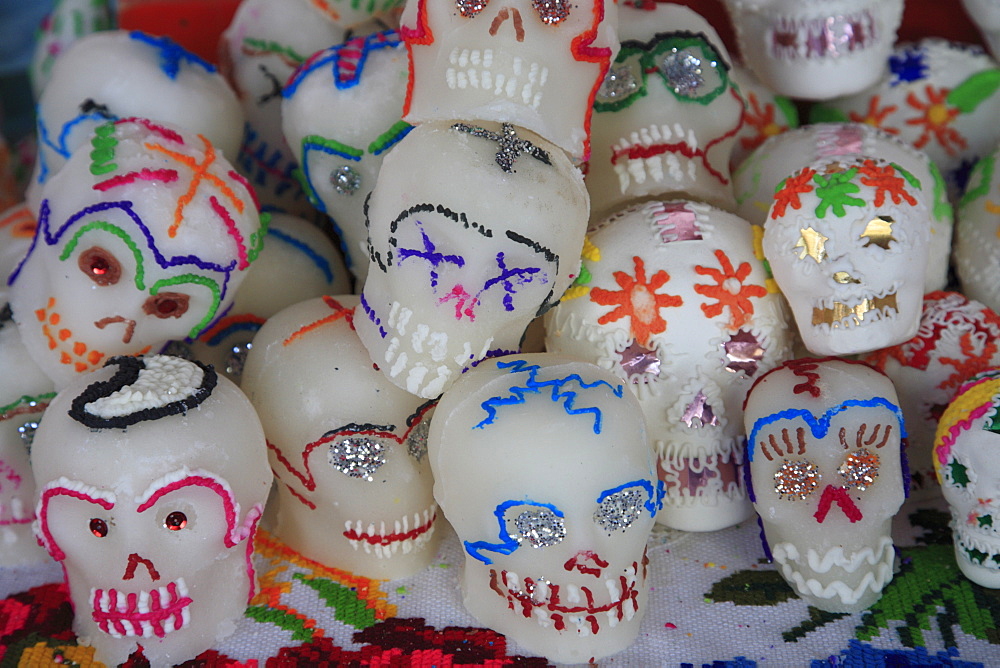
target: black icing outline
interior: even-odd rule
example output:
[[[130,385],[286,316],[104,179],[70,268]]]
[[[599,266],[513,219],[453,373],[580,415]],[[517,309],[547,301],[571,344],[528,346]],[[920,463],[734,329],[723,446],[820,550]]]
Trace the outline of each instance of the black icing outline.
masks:
[[[109,380],[96,382],[86,387],[82,393],[73,399],[68,414],[71,418],[92,429],[124,429],[139,422],[155,420],[173,415],[186,413],[188,409],[197,407],[211,395],[218,382],[218,376],[213,366],[204,364],[198,361],[190,361],[203,369],[203,380],[201,386],[194,392],[183,399],[157,407],[144,409],[126,415],[109,418],[102,418],[86,411],[87,404],[106,397],[136,382],[141,371],[145,369],[145,359],[141,357],[125,356],[116,356],[107,360],[104,366],[116,365],[120,368]]]

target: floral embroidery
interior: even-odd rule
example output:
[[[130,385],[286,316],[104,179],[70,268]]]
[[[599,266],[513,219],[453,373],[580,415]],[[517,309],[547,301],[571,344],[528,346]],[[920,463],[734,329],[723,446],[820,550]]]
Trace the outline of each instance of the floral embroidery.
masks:
[[[940,357],[939,360],[942,364],[954,367],[956,371],[948,378],[940,383],[939,389],[957,390],[962,383],[978,373],[992,366],[994,357],[997,351],[997,344],[995,340],[983,337],[980,332],[966,331],[961,336],[959,342],[963,357],[956,358]],[[976,352],[975,348],[981,348],[980,352]]]
[[[716,285],[704,284],[695,284],[694,289],[696,293],[719,301],[713,304],[702,304],[701,308],[707,317],[712,318],[721,314],[728,307],[730,316],[728,326],[730,330],[737,330],[749,321],[754,312],[754,308],[750,298],[767,296],[767,291],[763,286],[752,284],[747,285],[743,283],[753,270],[749,262],[743,262],[735,271],[729,257],[721,250],[716,250],[715,255],[721,266],[721,270],[713,268],[695,265],[695,273],[708,276],[716,281]]]
[[[868,109],[864,115],[851,111],[848,115],[852,122],[862,123],[881,128],[882,130],[891,134],[899,134],[899,129],[894,127],[883,125],[887,117],[898,109],[898,105],[889,105],[879,108],[880,100],[880,96],[875,95],[869,100]]]
[[[816,173],[812,168],[805,168],[784,180],[778,187],[775,193],[774,200],[771,211],[771,218],[776,219],[787,214],[785,209],[789,206],[798,211],[802,205],[798,195],[812,192],[813,188],[810,182]]]
[[[682,306],[683,300],[680,296],[655,293],[671,278],[665,270],[657,271],[647,282],[643,259],[633,256],[635,276],[631,276],[624,272],[614,272],[615,281],[622,289],[617,292],[594,287],[590,292],[592,302],[601,305],[615,305],[617,308],[601,316],[597,323],[603,325],[628,316],[631,320],[631,331],[635,339],[643,346],[648,345],[651,336],[666,331],[667,323],[659,313],[661,308]]]
[[[751,91],[746,98],[749,108],[745,110],[744,119],[746,125],[756,130],[756,135],[749,137],[742,137],[740,141],[743,148],[747,150],[753,150],[762,144],[765,140],[788,130],[790,126],[778,124],[775,119],[777,106],[771,103],[761,104],[755,93]]]
[[[923,113],[921,117],[906,119],[906,125],[920,125],[924,126],[921,136],[913,142],[914,147],[922,149],[933,137],[949,155],[955,155],[959,149],[967,149],[967,141],[951,124],[961,112],[959,108],[947,105],[946,99],[951,89],[941,88],[936,89],[928,84],[925,88],[927,102],[920,101],[913,91],[906,97],[907,105]]]
[[[912,206],[916,206],[917,202],[905,189],[906,181],[903,176],[896,175],[896,166],[890,164],[880,168],[872,159],[866,159],[859,169],[862,184],[876,188],[874,199],[874,206],[879,207],[883,206],[886,192],[891,198],[893,203],[898,205],[904,200]]]

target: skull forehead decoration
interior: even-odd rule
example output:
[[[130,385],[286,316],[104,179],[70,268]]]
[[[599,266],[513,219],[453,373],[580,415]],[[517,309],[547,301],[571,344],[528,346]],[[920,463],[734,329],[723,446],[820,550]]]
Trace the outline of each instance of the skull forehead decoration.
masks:
[[[436,398],[465,369],[487,356],[516,351],[527,324],[554,303],[575,278],[590,204],[579,173],[560,150],[540,138],[511,125],[428,124],[417,125],[386,158],[368,208],[370,263],[361,301],[364,316],[355,320],[358,334],[377,365],[397,385],[424,398]]]
[[[1000,110],[1000,99],[995,80],[998,63],[978,46],[931,38],[915,43],[900,44],[888,57],[888,68],[878,81],[853,95],[829,101],[812,112],[818,119],[862,122],[882,128],[923,151],[935,162],[944,175],[952,198],[957,199],[964,190],[971,165],[1000,140],[1000,130],[994,121]]]
[[[906,420],[909,435],[907,453],[914,490],[937,493],[932,456],[935,434],[941,415],[960,387],[969,377],[982,370],[1000,364],[997,342],[1000,338],[1000,316],[991,309],[956,292],[939,291],[925,295],[919,330],[915,337],[899,345],[867,354],[861,359],[887,374],[896,387]]]
[[[759,378],[748,394],[745,410],[753,501],[761,520],[767,548],[788,584],[811,605],[830,612],[856,612],[872,606],[893,576],[894,551],[889,527],[905,496],[901,441],[905,436],[903,418],[892,383],[883,375],[865,364],[830,358],[792,360]]]
[[[527,648],[557,662],[573,663],[602,657],[621,650],[635,639],[647,600],[645,543],[663,498],[644,431],[642,413],[634,398],[613,375],[585,362],[550,352],[488,360],[462,377],[441,399],[427,442],[435,483],[435,496],[467,552],[462,584],[465,607],[484,625],[506,634]]]
[[[426,438],[434,403],[414,396],[392,385],[372,364],[353,327],[358,296],[310,298],[273,316],[256,335],[241,384],[259,412],[268,440],[269,457],[278,482],[279,510],[274,534],[282,541],[311,560],[371,578],[396,578],[410,575],[425,567],[435,554],[440,539],[429,464],[426,455]]]
[[[964,294],[971,298],[982,302],[995,311],[1000,310],[1000,286],[994,278],[996,268],[1000,262],[1000,229],[996,215],[1000,210],[1000,170],[995,169],[1000,151],[994,150],[975,164],[966,191],[960,202],[959,216],[955,231],[954,258],[956,271]]]
[[[840,355],[864,352],[904,342],[915,334],[919,323],[930,231],[930,219],[918,178],[900,165],[866,157],[847,160],[826,160],[798,170],[778,185],[764,229],[763,248],[777,283],[789,302],[803,343],[812,353]]]
[[[157,349],[169,340],[197,336],[227,310],[246,270],[259,253],[265,232],[250,187],[204,137],[142,119],[103,124],[95,132],[89,145],[78,149],[60,172],[46,184],[36,232],[30,250],[10,278],[11,304],[26,347],[36,362],[60,386],[77,373],[96,368],[110,355],[143,353]]]
[[[882,160],[900,165],[918,180],[931,214],[930,243],[924,293],[943,289],[947,283],[954,218],[945,182],[936,165],[921,151],[887,131],[861,122],[843,123],[816,123],[789,131],[768,140],[748,157],[733,176],[737,203],[737,213],[756,225],[764,225],[777,187],[792,169],[823,160],[838,160],[847,163],[854,159],[876,156]]]
[[[411,128],[401,118],[408,68],[406,52],[396,31],[384,31],[363,37],[357,37],[314,55],[296,71],[283,91],[282,114],[283,131],[299,165],[301,181],[311,204],[332,217],[336,230],[344,241],[351,269],[362,284],[367,271],[367,258],[364,202],[374,186],[384,156]]]
[[[64,164],[79,146],[86,145],[93,130],[111,119],[142,117],[178,125],[204,135],[232,161],[238,156],[244,114],[233,91],[212,65],[165,37],[153,37],[140,32],[102,31],[85,37],[74,43],[53,68],[52,77],[39,99],[37,112],[39,153],[34,176],[27,197],[33,211],[37,212],[41,201],[40,189]]]
[[[594,97],[618,48],[616,10],[611,0],[587,0],[583,2],[520,0],[418,0],[406,4],[399,29],[411,56],[411,70],[403,118],[411,123],[448,120],[509,122],[535,132],[580,160],[589,156],[590,119]]]
[[[882,71],[872,63],[884,63],[891,49],[902,17],[903,1],[898,0],[724,0],[736,31],[737,42],[749,68],[768,86],[780,94],[803,99],[829,99],[858,92],[875,81]]]
[[[996,411],[1000,405],[1000,369],[991,368],[972,377],[960,387],[954,398],[942,415],[934,441],[934,466],[945,498],[950,506],[956,559],[961,571],[972,581],[985,587],[1000,588],[1000,522],[994,523],[994,517],[1000,516],[1000,491],[997,484],[996,448],[1000,426]]]
[[[231,631],[253,592],[252,538],[272,481],[264,450],[264,435],[251,404],[235,385],[207,368],[176,357],[159,355],[143,358],[111,358],[107,367],[74,379],[53,401],[35,436],[32,464],[39,493],[36,532],[40,542],[63,566],[75,612],[74,631],[84,643],[95,646],[97,660],[115,666],[140,646],[151,664],[175,664],[196,656]]]
[[[742,401],[753,379],[792,354],[788,323],[777,291],[766,272],[753,227],[737,217],[704,204],[682,201],[636,204],[592,228],[583,252],[581,275],[556,307],[545,316],[547,350],[578,356],[614,373],[639,398],[667,491],[666,505],[658,521],[683,530],[714,530],[743,521],[751,512],[739,467],[743,451]]]
[[[599,220],[626,202],[643,197],[683,197],[705,201],[730,210],[733,206],[729,167],[730,154],[742,123],[743,103],[729,76],[729,57],[718,35],[700,15],[681,5],[659,6],[652,14],[642,9],[622,8],[622,14],[644,14],[647,21],[637,26],[635,20],[623,21],[621,49],[594,98],[593,149],[586,180],[592,198],[593,220]],[[669,26],[670,31],[650,33],[649,25]]]

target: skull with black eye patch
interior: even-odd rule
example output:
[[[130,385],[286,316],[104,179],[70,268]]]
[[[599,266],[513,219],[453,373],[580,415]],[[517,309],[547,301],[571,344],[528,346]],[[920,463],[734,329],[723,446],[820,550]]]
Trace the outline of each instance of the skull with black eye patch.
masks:
[[[278,480],[279,512],[274,534],[294,549],[318,563],[374,578],[407,577],[428,565],[440,540],[426,447],[427,431],[434,403],[417,398],[392,384],[374,367],[353,328],[358,297],[350,295],[309,299],[276,314],[262,327],[247,358],[242,385],[256,407],[265,427],[271,464]]]
[[[442,397],[427,440],[435,482],[435,496],[463,545],[466,555],[462,583],[464,605],[480,622],[553,661],[569,664],[598,659],[623,649],[636,637],[647,603],[645,543],[663,498],[646,437],[641,408],[616,377],[593,365],[563,355],[538,353],[488,360],[466,374]]]
[[[870,158],[847,156],[842,160],[822,160],[794,172],[779,184],[764,227],[763,248],[777,283],[790,304],[802,341],[808,350],[817,355],[845,355],[883,348],[908,340],[915,334],[920,320],[931,225],[930,216],[919,179],[898,164]]]
[[[734,206],[729,166],[730,155],[743,121],[743,102],[729,77],[730,58],[717,32],[699,15],[687,7],[671,4],[657,5],[653,12],[626,6],[620,7],[622,48],[595,97],[592,130],[593,149],[586,180],[592,199],[592,221],[601,219],[630,200],[646,197],[679,197],[707,202],[730,211]]]
[[[900,439],[905,437],[902,413],[890,379],[865,364],[830,358],[818,359],[805,358],[784,363],[761,377],[748,393],[745,415],[754,505],[761,519],[767,546],[783,577],[798,594],[816,608],[831,612],[857,612],[872,605],[892,578],[895,553],[890,532],[891,521],[905,497]]]

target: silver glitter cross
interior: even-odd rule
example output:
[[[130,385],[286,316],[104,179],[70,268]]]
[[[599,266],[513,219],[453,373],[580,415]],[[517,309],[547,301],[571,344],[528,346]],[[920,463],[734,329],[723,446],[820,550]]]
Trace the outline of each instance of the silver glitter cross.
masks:
[[[519,138],[514,125],[507,123],[502,123],[501,133],[496,133],[479,126],[471,126],[464,123],[457,123],[452,126],[452,129],[497,142],[499,146],[496,156],[496,162],[505,173],[514,173],[513,165],[523,152],[547,165],[551,165],[549,154],[544,150],[536,146],[528,140]]]

